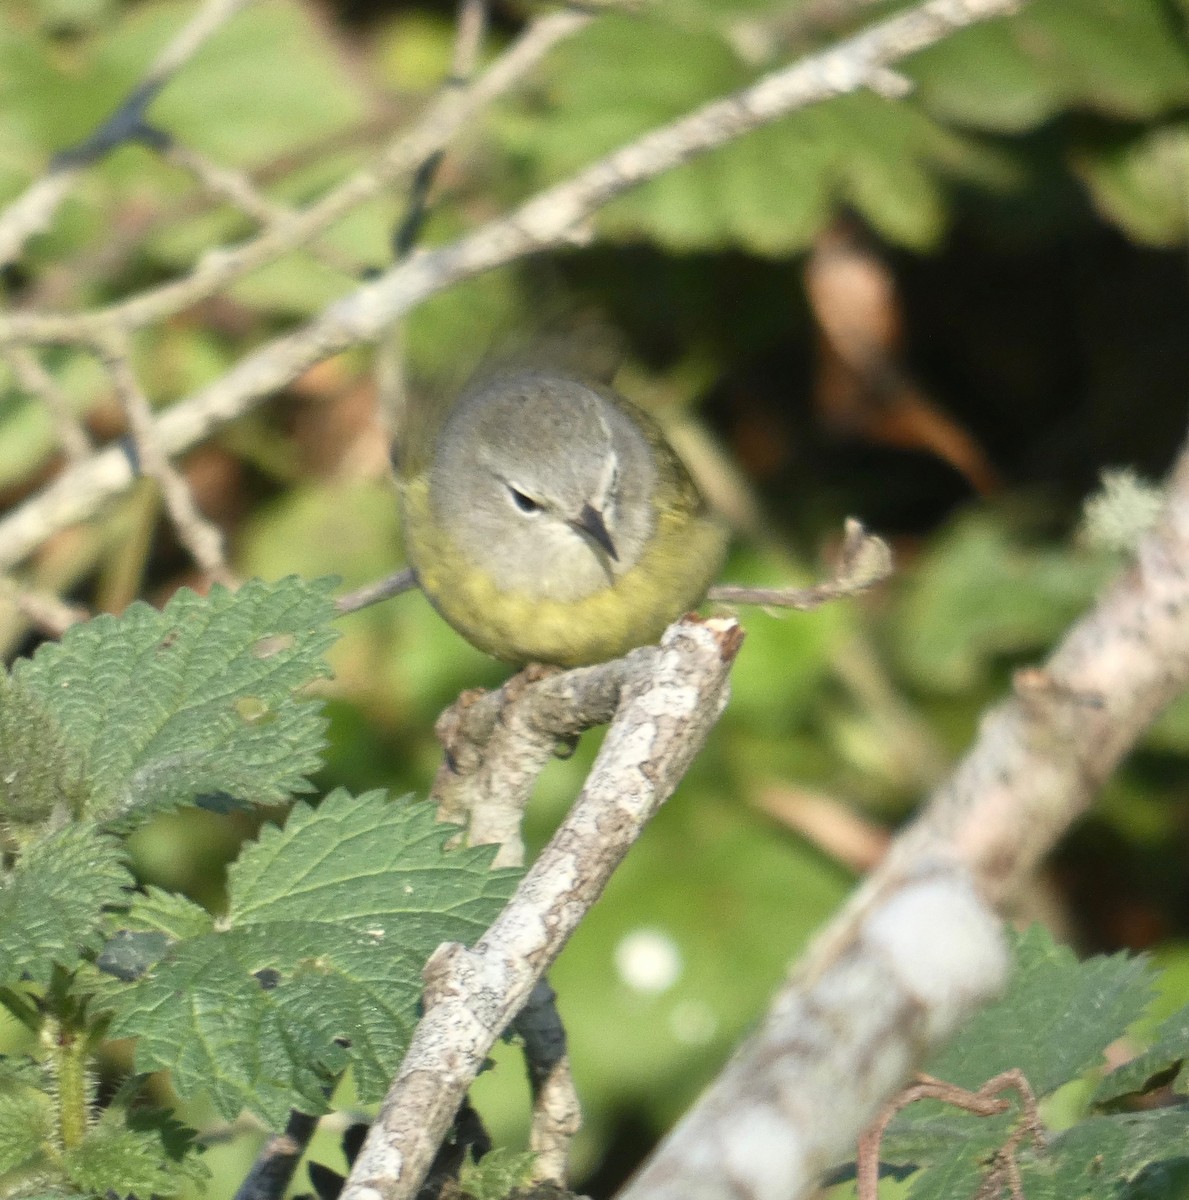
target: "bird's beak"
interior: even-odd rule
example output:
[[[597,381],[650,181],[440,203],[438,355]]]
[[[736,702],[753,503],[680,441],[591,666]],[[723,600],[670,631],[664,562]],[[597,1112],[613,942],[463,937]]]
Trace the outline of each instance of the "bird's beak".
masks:
[[[618,554],[600,511],[588,503],[583,506],[577,519],[568,522],[575,530],[588,536],[607,553],[611,560],[618,561]]]

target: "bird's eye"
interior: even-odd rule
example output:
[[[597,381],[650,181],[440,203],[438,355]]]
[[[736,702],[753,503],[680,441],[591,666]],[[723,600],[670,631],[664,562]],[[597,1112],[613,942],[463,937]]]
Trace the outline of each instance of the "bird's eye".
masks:
[[[542,506],[531,497],[512,485],[508,485],[508,490],[513,503],[522,513],[531,514],[540,511]]]

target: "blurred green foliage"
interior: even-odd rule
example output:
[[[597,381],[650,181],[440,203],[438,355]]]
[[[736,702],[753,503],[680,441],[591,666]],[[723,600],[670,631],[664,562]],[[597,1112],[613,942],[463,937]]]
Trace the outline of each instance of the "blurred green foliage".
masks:
[[[764,516],[742,533],[727,576],[741,582],[801,581],[821,566],[816,549],[851,511],[899,538],[900,576],[876,597],[802,616],[748,612],[731,704],[705,752],[567,949],[555,973],[586,1114],[577,1163],[602,1195],[712,1075],[801,946],[849,889],[861,861],[782,825],[772,798],[818,797],[881,828],[901,820],[969,739],[1017,665],[1036,661],[1127,558],[1074,543],[1079,502],[1102,467],[1131,461],[1151,475],[1166,466],[1184,429],[1189,307],[1183,252],[1189,218],[1189,47],[1186,0],[1030,0],[1016,17],[964,31],[901,65],[913,89],[899,101],[860,92],[792,115],[623,197],[598,217],[594,245],[492,273],[434,297],[400,331],[409,386],[417,402],[448,396],[487,355],[612,326],[621,370],[664,419],[696,412],[733,458]],[[652,0],[637,11],[607,12],[456,141],[436,185],[425,240],[442,243],[631,137],[908,4],[829,7],[804,0]],[[149,119],[215,161],[247,170],[270,201],[299,206],[346,177],[427,102],[448,68],[453,20],[446,4],[259,0],[212,38],[153,103]],[[229,532],[239,574],[371,581],[399,563],[398,516],[352,399],[370,387],[371,352],[347,354],[216,439],[213,452],[186,463],[191,484]],[[1180,999],[1189,994],[1189,904],[1183,876],[1189,702],[1168,712],[1059,858],[1048,903],[1085,946],[1154,945]],[[72,309],[106,304],[186,269],[211,247],[250,236],[256,223],[145,148],[126,145],[92,168],[5,282],[9,304]],[[195,5],[185,0],[8,0],[0,9],[0,206],[117,105]],[[822,349],[801,267],[841,213],[857,219],[895,280],[905,366],[987,453],[1005,484],[985,501],[926,445],[893,446],[828,422],[813,401]],[[343,619],[328,685],[329,749],[319,788],[425,790],[438,760],[432,721],[463,687],[497,684],[507,672],[465,644],[415,595]],[[351,291],[363,270],[381,265],[406,197],[400,191],[358,208],[322,237],[137,338],[137,366],[154,404],[168,405],[224,373],[251,347]],[[85,527],[53,540],[23,568],[22,582],[117,610],[140,592],[161,600],[190,570],[152,496],[141,489]],[[224,865],[256,827],[240,816],[165,815],[135,839],[141,876],[225,907]],[[57,451],[46,409],[0,364],[0,500],[15,504],[43,483]],[[120,431],[104,374],[89,356],[55,347],[43,361],[98,440]],[[524,1087],[513,1050],[502,1047],[475,1096],[498,1142],[524,1138]],[[528,818],[531,844],[545,840],[589,768],[597,737],[549,769]],[[253,1138],[214,1139],[214,1197],[231,1195],[254,1151]],[[512,37],[524,14],[496,3],[488,57]],[[0,633],[10,651],[28,636],[28,622],[5,608]],[[336,1134],[325,1133],[314,1156],[341,1168]],[[184,1111],[210,1129],[220,1120],[199,1102]]]

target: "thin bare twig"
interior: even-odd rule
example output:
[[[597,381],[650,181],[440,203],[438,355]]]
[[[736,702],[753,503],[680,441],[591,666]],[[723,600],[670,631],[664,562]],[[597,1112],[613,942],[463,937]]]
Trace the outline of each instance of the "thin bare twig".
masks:
[[[853,517],[846,522],[844,540],[832,578],[808,588],[754,588],[732,585],[715,585],[708,592],[708,600],[736,605],[756,605],[811,610],[831,601],[858,594],[890,577],[894,568],[890,549],[882,539],[870,533]],[[415,572],[406,567],[381,580],[361,587],[338,598],[336,608],[342,614],[350,613],[415,588],[417,584]]]
[[[94,451],[93,443],[85,428],[75,415],[69,398],[33,351],[27,346],[14,344],[4,348],[3,353],[20,387],[39,398],[49,414],[60,444],[69,462],[76,463],[85,459]]]
[[[559,830],[523,878],[514,897],[472,950],[456,945],[440,946],[426,966],[426,1011],[413,1036],[409,1050],[343,1190],[342,1200],[397,1200],[414,1195],[459,1104],[495,1040],[527,1002],[533,988],[604,887],[611,874],[647,822],[676,785],[726,702],[728,672],[742,637],[733,621],[686,622],[671,626],[659,647],[643,647],[607,669],[622,680],[613,721],[586,784]],[[574,683],[558,684],[579,671],[526,686],[520,703],[531,708],[541,696],[551,702]],[[602,668],[587,668],[581,675],[598,692],[605,690]],[[581,707],[582,700],[574,695],[570,708]]]
[[[78,177],[88,166],[121,142],[142,137],[149,131],[144,122],[145,110],[168,80],[189,61],[206,40],[251,0],[207,0],[160,53],[138,85],[120,108],[83,142],[59,154],[45,175],[35,181],[0,214],[0,266],[9,264],[19,257],[29,239],[48,228],[60,204],[69,193]]]
[[[168,513],[183,544],[198,564],[214,580],[230,584],[233,580],[227,565],[222,532],[199,511],[188,486],[160,446],[150,404],[141,390],[125,346],[113,342],[106,347],[103,357],[126,417],[142,472],[158,484]]]
[[[1010,1134],[991,1165],[985,1184],[992,1184],[987,1193],[999,1198],[1004,1182],[1010,1186],[1014,1200],[1024,1200],[1015,1158],[1016,1147],[1027,1136],[1039,1143],[1043,1142],[1043,1128],[1035,1095],[1023,1072],[1018,1069],[1011,1069],[994,1076],[974,1092],[921,1073],[886,1106],[874,1123],[860,1138],[856,1177],[857,1200],[878,1200],[879,1150],[883,1135],[892,1119],[908,1105],[922,1099],[934,1099],[979,1116],[999,1115],[1010,1110],[1010,1103],[1000,1095],[1004,1090],[1013,1089],[1020,1095],[1024,1118]]]
[[[388,577],[371,584],[365,585],[341,596],[336,601],[336,609],[341,614],[348,614],[415,588],[417,584],[415,573],[411,568],[402,568]]]
[[[83,606],[68,603],[53,593],[25,586],[10,578],[0,576],[0,589],[33,626],[52,637],[59,637],[69,628],[89,619],[92,614]]]
[[[441,248],[416,254],[331,306],[311,323],[258,349],[220,379],[164,413],[158,421],[159,442],[168,454],[178,455],[224,423],[237,418],[313,364],[348,347],[381,336],[397,318],[448,285],[526,255],[572,240],[586,219],[615,196],[689,158],[809,104],[861,88],[874,70],[939,41],[958,28],[1015,10],[1020,0],[927,0],[924,4],[880,23],[829,50],[762,78],[754,85],[641,137],[504,216]],[[17,563],[50,532],[88,517],[102,501],[126,487],[132,476],[125,456],[115,450],[99,454],[69,471],[37,497],[0,522],[0,571]],[[95,314],[65,317],[21,313],[0,317],[0,340],[88,340],[109,319],[138,324],[160,315],[156,291]],[[273,231],[231,253],[236,265],[229,278],[248,262],[264,261]],[[188,279],[165,287],[195,287],[194,296],[204,295],[214,267],[199,268]],[[572,14],[553,14],[570,22],[549,29],[549,45],[582,26]],[[512,49],[464,94],[474,99],[501,64],[510,72]],[[439,143],[412,135],[400,144],[408,151]],[[318,206],[304,212],[302,227],[311,235],[323,226],[310,215]],[[370,184],[360,183],[361,195],[370,195]],[[534,44],[533,61],[544,51]]]
[[[478,63],[487,24],[487,0],[459,0],[450,74],[443,91],[460,90],[469,85]],[[439,148],[427,156],[414,172],[410,194],[405,213],[398,225],[393,240],[394,259],[399,260],[410,254],[418,239],[425,219],[428,197],[444,156],[444,149]]]
[[[708,591],[708,600],[737,605],[755,605],[809,611],[836,600],[861,593],[890,577],[894,569],[890,547],[880,538],[869,533],[859,521],[849,517],[846,523],[844,540],[836,567],[830,579],[808,588],[757,588],[735,585],[714,585]]]
[[[167,162],[193,175],[210,195],[224,200],[265,227],[284,224],[294,218],[294,210],[262,194],[245,173],[214,162],[198,152],[173,142],[161,149],[161,155]],[[329,267],[351,278],[359,278],[366,264],[354,260],[332,247],[312,241],[308,252]]]
[[[170,316],[226,288],[241,277],[304,244],[360,205],[410,174],[445,145],[485,107],[520,81],[556,44],[587,26],[592,18],[586,14],[565,10],[540,17],[468,88],[445,90],[410,130],[402,132],[374,160],[310,206],[296,211],[291,220],[271,225],[251,239],[232,247],[209,250],[188,275],[93,312],[70,314],[13,313],[0,318],[0,343],[15,340],[94,345],[111,329],[131,330]],[[401,313],[394,311],[380,326]]]

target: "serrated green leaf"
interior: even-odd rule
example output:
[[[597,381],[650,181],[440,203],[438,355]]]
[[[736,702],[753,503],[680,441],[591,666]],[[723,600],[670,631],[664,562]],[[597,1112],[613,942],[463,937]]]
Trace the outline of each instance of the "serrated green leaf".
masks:
[[[137,896],[129,911],[121,919],[120,925],[122,929],[162,933],[172,941],[198,937],[211,931],[214,918],[205,908],[183,896],[150,885],[142,895]]]
[[[1154,1164],[1175,1162],[1189,1155],[1189,1109],[1175,1108],[1088,1118],[1038,1145],[1028,1138],[1015,1153],[1023,1184],[1022,1194],[1030,1200],[1116,1200],[1125,1195],[1124,1186]],[[957,1135],[942,1124],[926,1124],[915,1130],[922,1153],[916,1159],[927,1164],[911,1177],[910,1200],[970,1200],[980,1193],[991,1158],[1008,1140],[1010,1121],[997,1117],[988,1119],[971,1118]],[[1171,1199],[1177,1192],[1157,1192]]]
[[[192,1155],[179,1159],[176,1154],[179,1143],[169,1140],[179,1127],[173,1121],[163,1125],[146,1117],[135,1123],[123,1108],[109,1108],[81,1142],[63,1153],[61,1163],[63,1171],[81,1194],[95,1196],[143,1196],[167,1195],[178,1190],[178,1185],[187,1180],[201,1180],[207,1173]]]
[[[236,957],[233,939],[212,934],[180,943],[150,976],[115,995],[116,1018],[110,1029],[113,1037],[137,1036],[136,1069],[146,1071],[169,1068],[177,1092],[187,1096],[205,1090],[219,1111],[229,1118],[248,1108],[264,1116],[274,1127],[282,1124],[290,1106],[310,1106],[307,1111],[317,1111],[325,1079],[307,1067],[295,1071],[285,1030],[277,1024],[267,995],[246,964]]]
[[[131,880],[120,844],[88,823],[77,823],[46,834],[28,845],[15,866],[0,879],[0,981],[15,985],[24,975],[37,982],[46,981],[55,963],[70,970],[85,952],[98,950],[106,908],[125,905]]]
[[[1088,1118],[1051,1139],[1042,1150],[1029,1148],[1018,1156],[1024,1194],[1031,1200],[1114,1200],[1124,1194],[1123,1186],[1152,1164],[1189,1157],[1189,1110],[1183,1107]]]
[[[77,816],[85,794],[84,771],[77,751],[64,736],[50,708],[0,667],[0,819],[17,826],[40,823],[55,814],[60,818]]]
[[[530,1152],[518,1152],[506,1147],[498,1147],[489,1151],[477,1163],[469,1157],[465,1159],[459,1175],[459,1187],[462,1194],[472,1200],[503,1200],[517,1189],[525,1187],[529,1184],[538,1155]]]
[[[976,1195],[985,1175],[983,1160],[989,1148],[1002,1141],[1002,1130],[996,1122],[997,1133],[987,1127],[979,1131],[984,1135],[977,1142],[968,1135],[955,1142],[934,1140],[930,1143],[936,1154],[926,1169],[917,1172],[912,1178],[909,1190],[910,1200],[969,1200]]]
[[[53,1114],[49,1097],[42,1093],[23,1089],[18,1091],[6,1090],[0,1093],[0,1173],[5,1173],[36,1164],[43,1156],[53,1128]]]
[[[1151,966],[1143,959],[1120,954],[1080,962],[1069,948],[1055,944],[1040,926],[1034,926],[1018,939],[1015,970],[1007,993],[999,1002],[980,1011],[965,1028],[961,1037],[928,1065],[929,1074],[973,1090],[1004,1070],[1020,1067],[1039,1098],[1101,1064],[1104,1050],[1141,1016],[1151,999],[1153,982]]]
[[[1103,1105],[1131,1093],[1141,1093],[1147,1090],[1152,1080],[1158,1078],[1182,1092],[1186,1091],[1187,1078],[1184,1068],[1189,1059],[1189,1005],[1167,1017],[1157,1029],[1151,1047],[1131,1060],[1112,1071],[1101,1080],[1091,1099],[1094,1104]]]
[[[246,1106],[277,1126],[292,1106],[316,1113],[325,1108],[324,1088],[350,1061],[361,1100],[379,1098],[408,1042],[422,989],[421,970],[430,952],[443,941],[473,942],[499,911],[515,884],[515,872],[490,872],[491,847],[444,852],[453,828],[437,823],[431,804],[388,801],[380,792],[354,797],[336,790],[316,808],[298,804],[283,828],[267,827],[230,870],[230,909],[214,931],[179,941],[145,979],[115,994],[112,1036],[137,1036],[137,1070],[169,1069],[180,1094],[208,1091],[218,1110],[230,1119]],[[349,1040],[347,1052],[335,1039]]]
[[[159,612],[139,602],[119,617],[102,616],[70,629],[58,644],[45,644],[32,659],[14,665],[14,679],[55,715],[66,739],[84,759],[88,780],[87,815],[102,820],[142,821],[156,811],[215,793],[249,804],[276,803],[310,787],[307,776],[318,766],[325,725],[318,706],[300,692],[309,682],[329,673],[321,655],[338,634],[332,629],[331,580],[308,582],[292,578],[271,585],[252,580],[233,593],[217,586],[206,599],[184,589]]]

